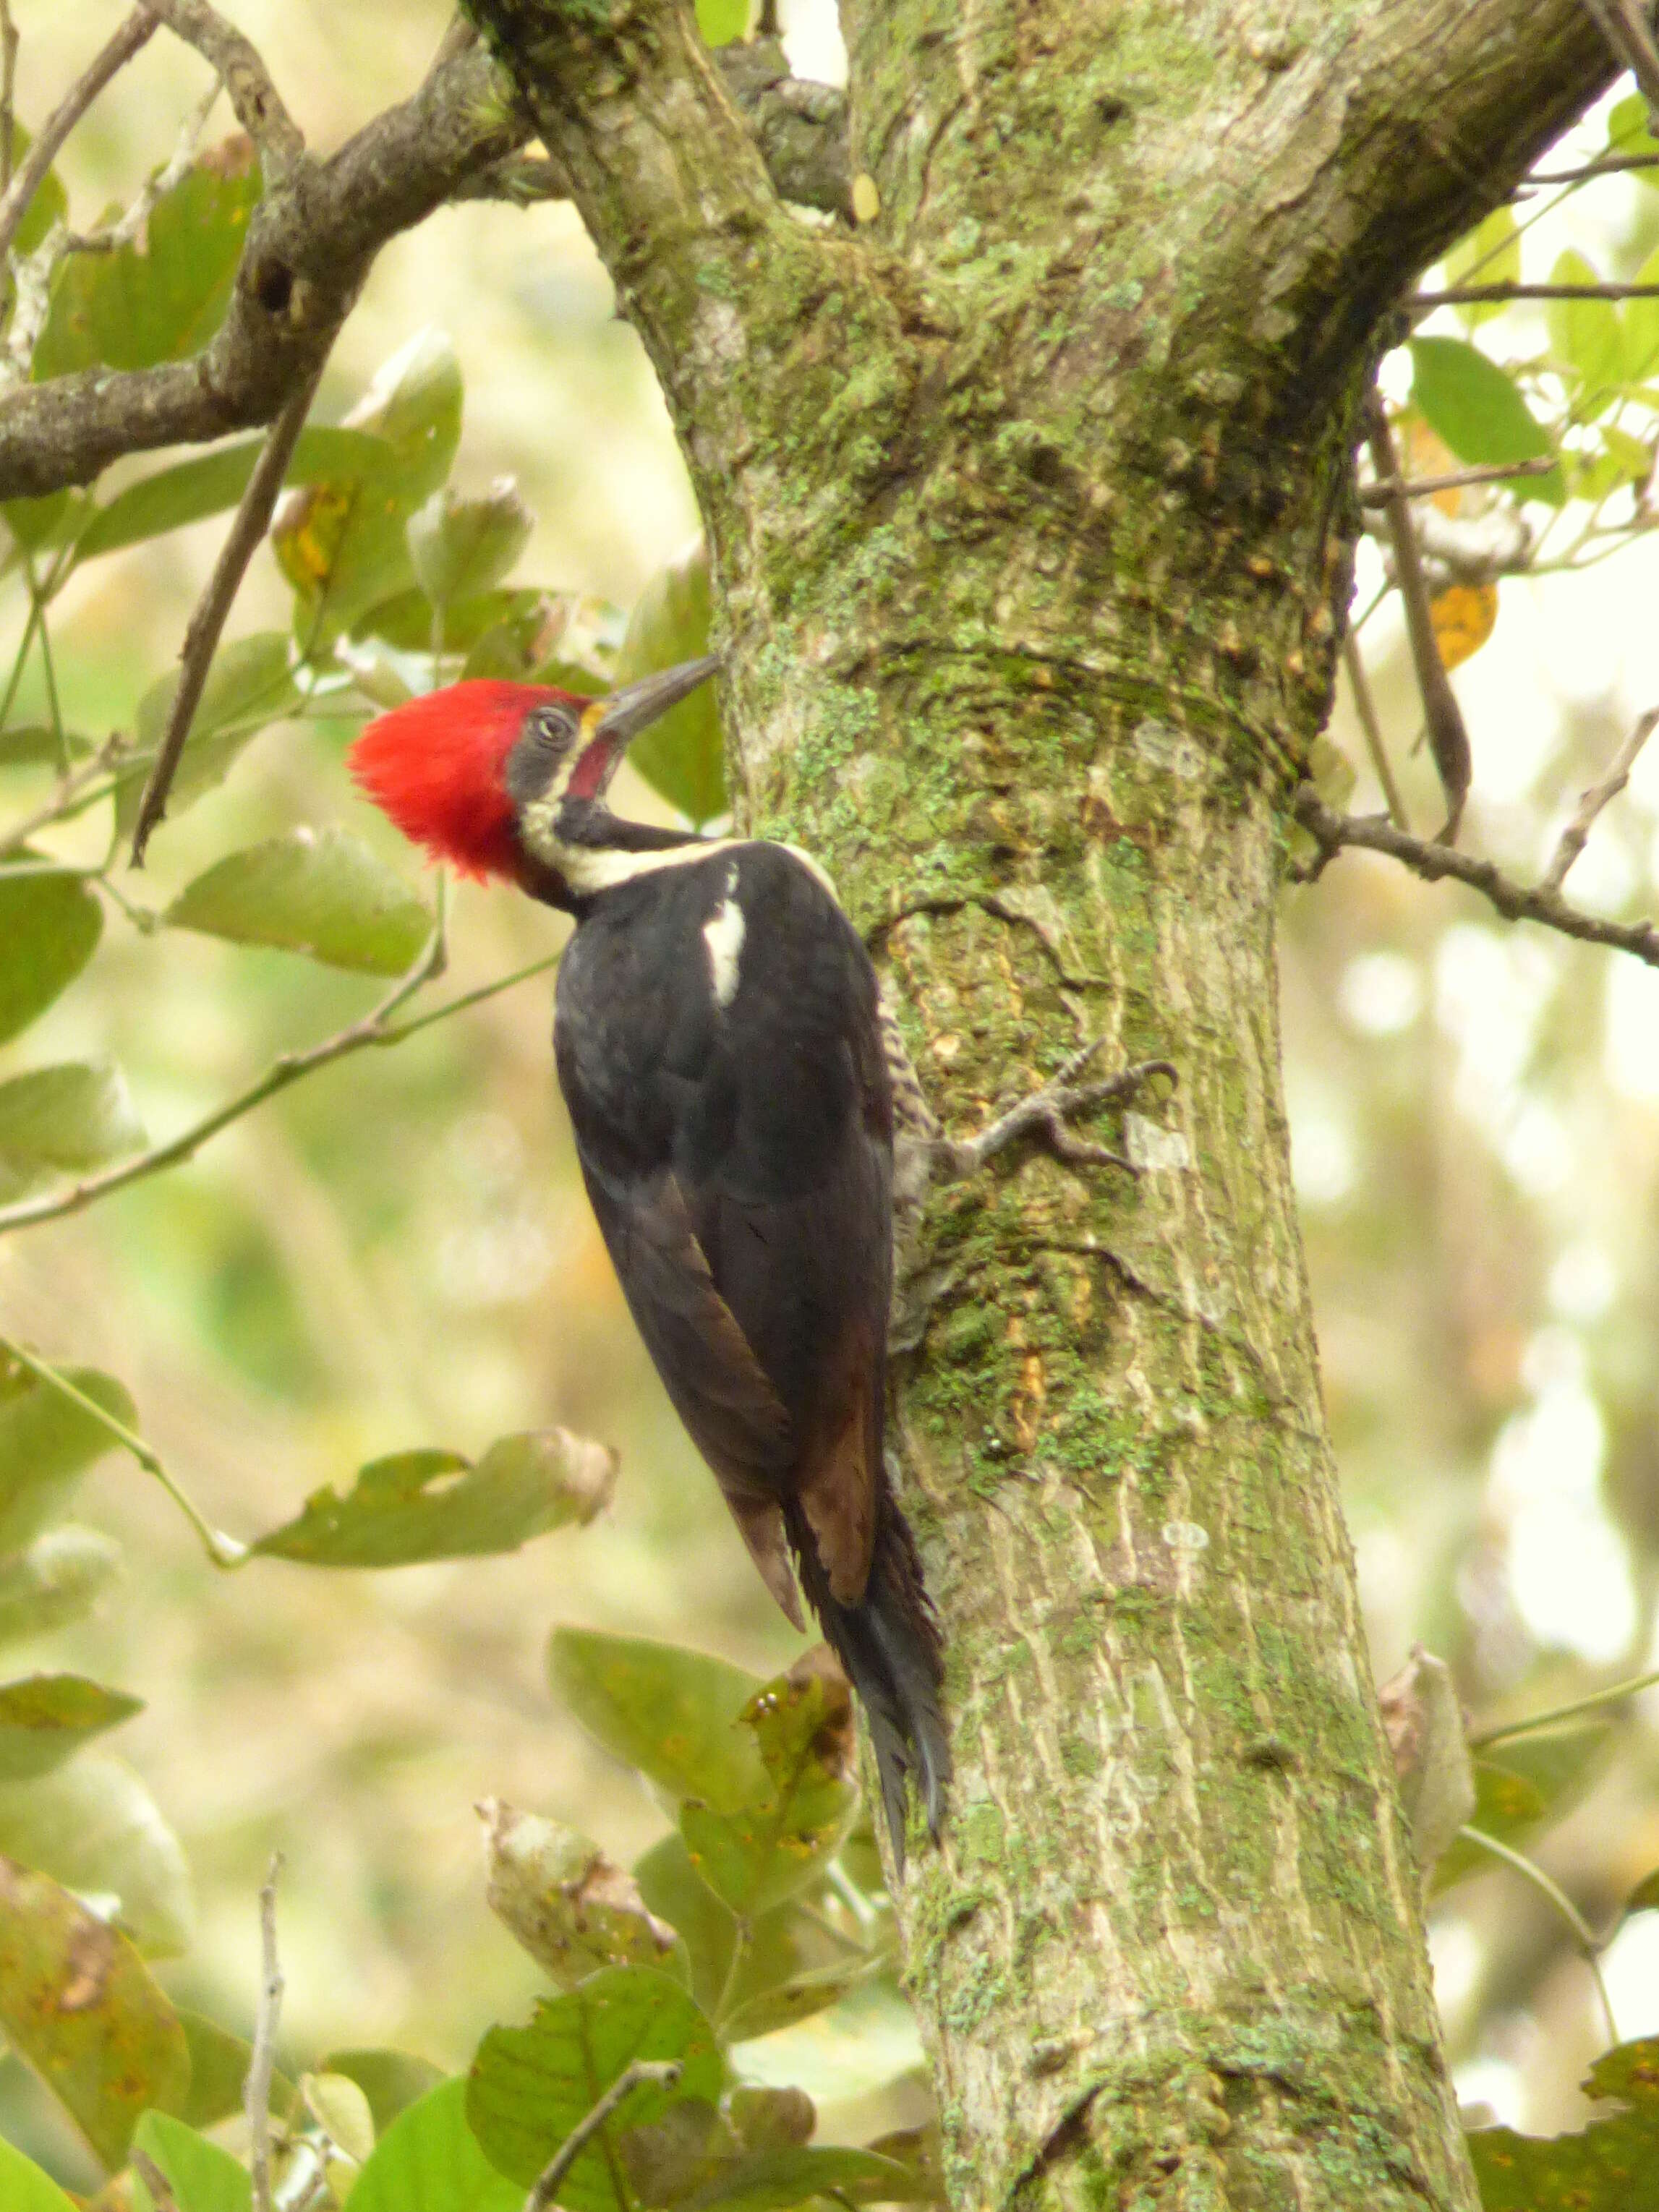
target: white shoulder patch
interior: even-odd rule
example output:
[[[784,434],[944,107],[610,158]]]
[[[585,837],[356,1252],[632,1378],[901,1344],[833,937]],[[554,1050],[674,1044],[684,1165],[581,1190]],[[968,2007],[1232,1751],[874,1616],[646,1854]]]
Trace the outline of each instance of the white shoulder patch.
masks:
[[[724,898],[713,916],[704,926],[702,933],[708,951],[712,985],[716,1005],[723,1009],[731,1005],[739,984],[739,960],[746,933],[745,917],[735,895],[739,869],[735,862],[726,870]]]

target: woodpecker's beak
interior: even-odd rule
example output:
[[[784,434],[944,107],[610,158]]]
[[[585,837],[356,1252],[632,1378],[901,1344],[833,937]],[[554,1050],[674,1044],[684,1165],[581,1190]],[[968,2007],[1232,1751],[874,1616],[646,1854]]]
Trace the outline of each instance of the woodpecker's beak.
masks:
[[[617,755],[641,732],[708,680],[720,665],[719,655],[708,654],[643,677],[597,702],[600,710],[592,722],[592,736],[603,738]]]

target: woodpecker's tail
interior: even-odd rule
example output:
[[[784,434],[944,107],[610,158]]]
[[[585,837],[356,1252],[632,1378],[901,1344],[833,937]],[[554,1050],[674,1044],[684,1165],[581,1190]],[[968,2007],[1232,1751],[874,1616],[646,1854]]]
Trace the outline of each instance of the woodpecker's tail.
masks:
[[[842,1606],[832,1596],[810,1531],[795,1511],[786,1511],[789,1532],[806,1595],[865,1710],[872,1739],[895,1861],[903,1869],[907,1777],[916,1777],[930,1832],[938,1839],[945,1787],[951,1776],[950,1747],[939,1702],[944,1668],[942,1642],[911,1529],[884,1480],[878,1495],[872,1565],[863,1600],[854,1606]]]

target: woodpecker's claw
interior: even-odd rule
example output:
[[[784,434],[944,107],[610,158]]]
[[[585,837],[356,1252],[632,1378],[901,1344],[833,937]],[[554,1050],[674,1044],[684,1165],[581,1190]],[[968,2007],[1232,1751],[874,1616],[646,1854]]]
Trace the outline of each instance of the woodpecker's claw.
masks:
[[[1053,1081],[1030,1095],[969,1140],[943,1140],[939,1146],[945,1174],[955,1180],[977,1173],[990,1159],[1026,1134],[1042,1134],[1058,1158],[1072,1164],[1114,1166],[1133,1176],[1140,1172],[1134,1162],[1109,1147],[1076,1137],[1066,1126],[1067,1119],[1094,1109],[1127,1101],[1157,1074],[1165,1076],[1173,1086],[1180,1079],[1173,1064],[1161,1059],[1136,1063],[1103,1080],[1079,1085],[1074,1079],[1108,1041],[1100,1037],[1069,1056]]]

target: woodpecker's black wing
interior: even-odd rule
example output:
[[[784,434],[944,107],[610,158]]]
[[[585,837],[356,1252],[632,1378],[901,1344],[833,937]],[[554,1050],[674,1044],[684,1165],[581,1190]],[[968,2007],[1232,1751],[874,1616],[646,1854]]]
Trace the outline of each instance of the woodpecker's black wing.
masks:
[[[872,1714],[896,1838],[902,1833],[904,1770],[920,1756],[933,1820],[948,1760],[937,1706],[939,1651],[912,1539],[885,1481],[882,1446],[884,1352],[891,1267],[891,1108],[872,969],[858,936],[817,875],[784,848],[750,842],[688,860],[683,849],[592,900],[560,967],[556,1036],[559,1070],[588,1190],[631,1310],[677,1410],[714,1471],[769,1587],[798,1621],[785,1539],[799,1560],[808,1595]]]
[[[559,1069],[590,1194],[630,1306],[679,1413],[736,1504],[800,1502],[838,1596],[855,1601],[867,1576],[880,1446],[881,1382],[890,1270],[890,1109],[868,959],[847,920],[812,872],[782,848],[757,842],[657,866],[595,899],[561,966],[556,1036]]]

